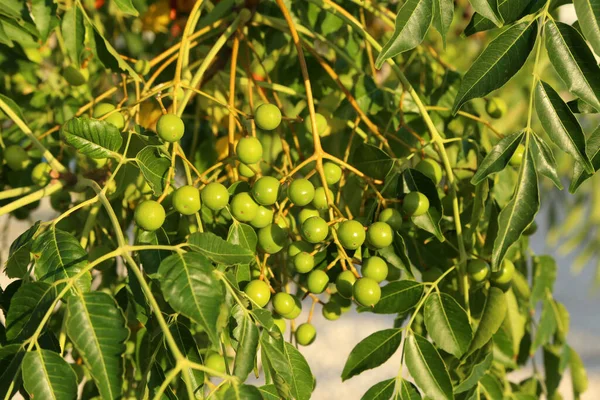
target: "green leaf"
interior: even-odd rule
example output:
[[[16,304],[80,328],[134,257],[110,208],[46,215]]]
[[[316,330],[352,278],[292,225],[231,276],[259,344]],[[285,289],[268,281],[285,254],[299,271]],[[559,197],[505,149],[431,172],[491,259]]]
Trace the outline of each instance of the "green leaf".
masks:
[[[453,19],[454,11],[454,2],[451,0],[433,0],[434,13],[433,18],[433,25],[442,37],[444,48],[446,45],[446,35],[449,29]]]
[[[396,17],[394,33],[382,49],[376,60],[376,67],[379,69],[387,59],[394,57],[404,52],[412,49],[418,46],[423,40],[432,22],[433,16],[433,4],[432,0],[407,0],[401,7]]]
[[[6,32],[0,20],[0,44],[4,44],[7,46],[11,48],[15,46],[14,45],[12,41]]]
[[[522,140],[525,132],[521,132],[509,135],[501,139],[488,153],[480,164],[471,180],[471,184],[476,185],[480,183],[490,175],[494,173],[502,171],[508,164],[513,154]]]
[[[188,240],[188,244],[192,251],[201,253],[217,264],[231,265],[242,264],[247,264],[254,260],[254,252],[244,247],[230,243],[222,239],[218,236],[209,232],[198,232],[191,235]]]
[[[114,0],[115,3],[121,11],[127,14],[135,16],[136,16],[140,15],[132,3],[132,0]]]
[[[122,137],[118,129],[111,123],[101,120],[79,117],[75,117],[66,122],[61,129],[61,133],[66,142],[77,149],[80,152],[92,158],[97,159],[111,157],[115,157],[122,144]]]
[[[444,362],[434,346],[422,336],[413,333],[406,337],[404,348],[404,352],[405,360],[408,370],[418,386],[423,390],[428,397],[435,399],[454,399],[450,378]]]
[[[202,359],[198,351],[196,343],[189,329],[180,322],[175,322],[169,326],[169,330],[173,336],[178,347],[184,356],[190,361],[202,364]],[[193,388],[198,388],[204,385],[205,376],[203,371],[196,370],[190,367],[187,367]],[[177,360],[171,360],[175,363]]]
[[[503,322],[507,312],[507,305],[505,295],[503,291],[495,287],[491,287],[485,299],[482,316],[470,346],[469,353],[473,353],[476,350],[487,344],[492,337],[498,330]]]
[[[57,7],[53,0],[32,0],[31,5],[31,13],[34,19],[37,29],[40,34],[41,41],[45,43],[50,33],[58,24],[58,20],[56,17],[56,13]]]
[[[569,108],[573,113],[578,114],[595,114],[599,112],[599,111],[594,108],[587,103],[582,100],[578,98],[576,98],[567,102],[567,104]]]
[[[22,345],[18,344],[11,344],[0,348],[0,393],[4,394],[6,398],[12,398],[12,395],[19,389],[21,382],[21,375],[20,373],[22,362],[26,352]],[[14,384],[11,390],[11,395],[7,396],[5,395],[9,393],[9,387],[14,381]]]
[[[0,98],[3,102],[7,104],[7,105],[22,121],[26,121],[21,109],[16,102],[6,96],[0,94]],[[1,109],[0,112],[2,111]]]
[[[501,383],[499,382],[497,378],[490,374],[486,374],[486,375],[482,377],[479,383],[481,393],[486,396],[487,399],[501,399],[504,397]]]
[[[147,250],[137,251],[137,254],[146,274],[152,278],[156,278],[158,274],[158,270],[161,262],[172,254],[172,252],[167,250],[160,250],[153,249]],[[146,231],[140,230],[136,236],[136,245],[171,245],[168,234],[161,228],[155,231]]]
[[[549,343],[557,328],[557,323],[551,299],[545,299],[543,303],[542,311],[533,342],[530,351],[530,355],[534,355],[539,347]]]
[[[439,348],[451,354],[460,359],[468,349],[473,336],[472,331],[467,314],[464,310],[453,297],[445,293],[434,293],[429,296],[425,302],[424,311],[424,321],[430,336]]]
[[[509,27],[490,43],[473,64],[464,77],[455,100],[452,111],[454,115],[464,103],[474,98],[482,97],[503,86],[517,72],[521,69],[534,45],[536,36],[537,24],[533,21],[517,23]]]
[[[591,162],[594,169],[596,172],[600,167],[600,124],[586,141],[587,152],[590,156]],[[570,193],[574,193],[583,182],[593,176],[593,175],[585,171],[580,163],[576,163],[574,167],[573,179],[569,188]]]
[[[343,381],[361,373],[366,370],[374,368],[382,364],[390,358],[397,350],[402,340],[402,329],[386,329],[371,334],[356,345],[351,352],[346,362],[341,376]]]
[[[534,132],[532,132],[532,136],[533,140],[530,140],[530,150],[534,156],[535,165],[538,172],[550,179],[558,189],[562,190],[563,186],[558,175],[556,161],[552,151],[548,144]]]
[[[233,374],[238,377],[241,381],[245,381],[254,367],[258,347],[259,335],[259,331],[257,326],[247,312],[238,305],[236,305],[233,310],[232,314],[238,324],[232,333],[238,342],[234,363]]]
[[[146,181],[149,185],[155,195],[161,195],[165,189],[167,174],[171,164],[170,159],[160,150],[160,146],[146,146],[136,154],[136,162]]]
[[[279,394],[275,385],[265,385],[258,388],[262,395],[264,400],[280,400]]]
[[[421,400],[421,396],[419,392],[416,388],[414,384],[406,380],[402,379],[400,383],[400,388],[398,392],[398,398],[393,400]]]
[[[87,257],[87,253],[81,246],[78,240],[72,234],[56,229],[51,229],[38,236],[34,241],[32,247],[32,252],[36,261],[34,271],[36,278],[41,281],[52,283],[65,278],[71,278],[80,273],[83,268],[88,264]],[[91,281],[91,274],[88,271],[76,280],[74,285],[67,294],[67,296],[74,295],[77,291],[86,292],[90,291]],[[62,291],[66,283],[62,283],[56,286],[58,292]]]
[[[421,298],[423,293],[424,287],[422,283],[406,280],[401,280],[388,283],[388,284],[382,287],[382,291],[380,301],[374,306],[372,311],[377,314],[403,314],[415,307]]]
[[[69,364],[58,354],[49,350],[40,349],[27,353],[23,359],[22,370],[23,380],[25,389],[32,399],[53,399],[68,400],[77,398],[77,376]]]
[[[303,355],[291,344],[287,342],[284,342],[284,354],[289,365],[292,376],[291,387],[294,398],[298,400],[310,399],[314,386],[314,378],[311,372],[310,367]]]
[[[90,45],[97,56],[98,60],[105,68],[110,70],[115,73],[124,72],[130,75],[135,81],[142,81],[139,76],[132,68],[119,54],[110,43],[109,41],[104,38],[100,31],[90,19],[86,17],[86,21],[90,30],[93,34],[90,41]]]
[[[582,31],[597,55],[600,55],[600,0],[573,0],[573,2],[578,20]]]
[[[129,330],[122,312],[118,307],[114,299],[109,295],[103,292],[92,292],[70,297],[67,305],[68,309],[66,324],[66,330],[69,337],[85,362],[102,398],[108,400],[121,398],[123,381],[124,365],[123,355],[125,351],[125,342],[129,335]]]
[[[263,396],[258,388],[254,386],[242,384],[237,386],[232,384],[225,393],[223,400],[263,400]]]
[[[411,264],[408,255],[404,238],[396,231],[393,244],[383,249],[379,249],[378,254],[386,260],[390,265],[403,271],[404,271],[408,279],[415,279],[411,269]]]
[[[573,349],[569,347],[569,365],[571,376],[573,392],[574,392],[576,396],[585,392],[588,388],[588,380],[586,371],[583,363],[578,353]]]
[[[255,252],[257,243],[257,236],[255,230],[249,225],[241,223],[234,221],[231,225],[228,232],[227,241],[232,244],[237,245],[250,250],[250,251]]]
[[[375,146],[362,143],[355,148],[353,155],[353,164],[357,169],[373,179],[384,179],[392,168],[394,162],[387,153]]]
[[[596,109],[600,109],[600,68],[585,40],[577,30],[569,25],[551,19],[545,24],[546,34],[546,46],[548,53],[548,57],[554,68],[572,94],[577,96]]]
[[[84,48],[85,30],[83,15],[80,9],[75,4],[70,8],[69,8],[63,16],[61,21],[61,30],[64,41],[66,51],[75,67],[80,68],[81,66],[80,61],[80,57]]]
[[[44,282],[30,282],[21,285],[11,300],[10,306],[6,320],[6,339],[10,341],[19,340],[24,340],[32,336],[48,310],[53,303],[57,294],[56,287]]]
[[[455,393],[461,393],[467,391],[476,385],[489,369],[491,366],[494,358],[492,348],[493,348],[491,340],[488,344],[477,351],[466,360],[465,364],[468,369],[468,373],[460,380],[460,384],[457,385],[454,390]]]
[[[539,193],[537,175],[532,155],[530,149],[526,149],[524,154],[515,191],[511,200],[500,213],[498,219],[498,233],[494,242],[494,246],[492,256],[492,270],[497,270],[510,246],[518,240],[523,232],[533,221],[535,216],[539,209]]]
[[[541,256],[537,256],[533,258],[533,281],[530,299],[530,308],[534,310],[538,302],[546,298],[548,292],[552,293],[557,274],[557,266],[555,261],[551,256],[543,255]]]
[[[400,183],[398,188],[400,198],[409,192],[416,191],[420,192],[428,198],[430,206],[428,210],[425,214],[411,218],[412,222],[421,229],[434,234],[439,241],[443,242],[445,239],[440,227],[440,221],[443,214],[442,206],[439,197],[436,186],[431,179],[416,169],[409,168],[404,170],[400,177]]]
[[[370,388],[365,393],[361,398],[361,400],[389,400],[392,396],[394,392],[396,379],[392,378],[377,383]]]
[[[36,221],[32,226],[16,238],[10,246],[8,258],[5,267],[5,273],[10,278],[18,278],[22,279],[28,272],[28,266],[31,260],[31,256],[30,254],[33,238],[39,229],[40,225],[40,221]]]
[[[586,153],[586,146],[584,133],[576,118],[565,103],[551,86],[540,80],[537,85],[535,96],[535,107],[542,126],[553,142],[561,149],[572,156],[576,162],[582,164],[583,168],[589,173],[593,173],[593,167]]]
[[[470,3],[475,11],[480,15],[484,17],[495,24],[496,26],[501,27],[503,24],[503,19],[499,14],[496,0],[489,1],[487,0],[469,0]]]
[[[161,278],[160,282],[164,297],[173,309],[193,320],[205,329],[213,343],[219,343],[217,327],[217,322],[219,318],[221,307],[224,301],[224,295],[222,285],[214,274],[214,268],[208,259],[197,253],[189,253],[181,254],[177,253],[170,256],[161,263],[159,270]]]
[[[529,7],[531,6],[531,0],[501,0],[497,6],[498,12],[505,24],[510,24],[518,20],[522,17],[530,13]],[[492,29],[496,27],[495,23],[478,13],[474,13],[467,27],[465,28],[464,33],[469,36],[475,33]],[[489,5],[493,8],[493,2]]]

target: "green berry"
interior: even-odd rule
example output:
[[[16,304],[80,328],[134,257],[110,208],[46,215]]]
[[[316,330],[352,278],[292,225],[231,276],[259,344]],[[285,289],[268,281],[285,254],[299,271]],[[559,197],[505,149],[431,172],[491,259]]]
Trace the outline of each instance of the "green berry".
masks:
[[[343,297],[348,299],[352,297],[353,293],[353,286],[357,279],[352,271],[348,270],[344,270],[338,275],[336,279],[336,286],[338,294]]]
[[[468,262],[467,266],[467,270],[471,280],[478,283],[483,282],[489,278],[490,274],[490,268],[488,263],[483,260],[479,259],[473,259]]]
[[[4,155],[4,159],[8,167],[15,171],[19,171],[25,169],[30,163],[30,159],[25,149],[18,145],[11,145],[5,148]]]
[[[307,287],[310,292],[314,294],[319,294],[323,292],[327,288],[329,281],[329,277],[325,271],[321,270],[314,270],[308,275],[307,282]]]
[[[497,119],[502,117],[506,113],[507,109],[507,105],[505,101],[501,98],[497,97],[493,97],[487,101],[486,107],[486,111],[491,118]]]
[[[47,163],[40,163],[35,166],[32,171],[31,176],[32,182],[36,185],[41,186],[45,186],[49,183],[51,178],[50,173],[52,170],[51,166]]]
[[[261,280],[252,280],[245,287],[244,291],[249,298],[256,304],[260,307],[264,307],[268,304],[271,295],[270,290],[268,284]]]
[[[362,267],[361,271],[363,276],[374,280],[379,283],[385,280],[388,274],[388,266],[385,260],[377,256],[371,256],[363,261]]]
[[[424,214],[428,211],[429,207],[429,199],[423,194],[419,192],[410,192],[404,197],[402,206],[404,211],[408,216],[412,216],[416,217]]]
[[[287,314],[281,316],[284,318],[287,319],[292,320],[296,318],[301,314],[302,308],[302,304],[299,298],[293,296],[294,301],[295,305],[293,311]]]
[[[308,323],[304,323],[299,326],[298,327],[295,333],[296,340],[298,344],[303,346],[307,346],[313,343],[316,338],[316,329],[312,324]]]
[[[325,162],[323,165],[324,172],[326,179],[327,185],[333,185],[337,184],[340,180],[342,175],[342,171],[341,167],[336,164],[332,162]]]
[[[340,223],[337,232],[338,238],[341,245],[346,249],[351,250],[355,250],[359,248],[364,242],[366,238],[366,233],[363,225],[359,222],[355,220],[347,220]]]
[[[341,306],[337,303],[334,301],[330,301],[324,305],[322,309],[322,314],[325,319],[333,321],[339,319],[342,313]]]
[[[379,215],[378,221],[387,223],[395,231],[399,231],[402,226],[403,220],[402,216],[399,211],[393,208],[384,209]]]
[[[61,191],[53,193],[50,197],[51,207],[55,210],[61,212],[61,213],[69,209],[69,207],[71,204],[71,194],[67,191]]]
[[[191,185],[187,185],[179,188],[172,194],[172,204],[174,209],[178,212],[184,215],[191,215],[196,213],[200,210],[201,206],[200,199],[200,194],[197,188]]]
[[[254,119],[256,124],[260,129],[269,131],[277,128],[281,122],[282,116],[280,109],[273,104],[265,103],[257,107],[254,113]]]
[[[262,145],[259,140],[255,137],[245,137],[240,139],[236,147],[236,153],[240,161],[245,164],[254,164],[260,161],[263,154],[263,150]]]
[[[273,222],[274,213],[272,209],[263,206],[259,206],[256,215],[250,222],[253,227],[257,229],[264,228]]]
[[[302,223],[301,229],[303,238],[308,242],[314,244],[319,243],[325,240],[329,233],[329,227],[327,223],[323,218],[316,216],[309,218]]]
[[[109,103],[99,103],[94,109],[93,114],[93,118],[99,119],[101,118],[105,121],[115,126],[119,131],[122,130],[125,125],[125,120],[123,115],[119,112],[112,112],[115,110],[115,106]]]
[[[287,293],[279,292],[274,296],[272,301],[275,312],[281,315],[289,314],[294,310],[295,306],[295,302],[293,296]]]
[[[226,207],[229,201],[229,193],[226,187],[220,183],[216,182],[212,182],[207,185],[201,192],[201,199],[203,204],[210,209],[214,211],[218,211]]]
[[[206,357],[204,364],[206,367],[211,369],[219,373],[226,373],[226,365],[225,358],[219,354],[217,353],[212,353]]]
[[[184,123],[180,117],[174,114],[163,114],[158,120],[156,127],[156,131],[159,137],[166,142],[177,142],[183,137],[185,129]]]
[[[325,189],[326,188],[320,187],[315,190],[314,197],[312,201],[312,205],[319,210],[324,210],[328,209],[328,204]],[[328,187],[327,190],[329,194],[329,198],[333,201],[335,199],[332,191]]]
[[[273,205],[277,200],[280,186],[279,182],[276,178],[269,176],[263,176],[256,181],[253,186],[252,190],[252,194],[255,200],[258,204],[265,205]]]
[[[92,115],[93,118],[97,119],[102,117],[112,111],[116,108],[113,104],[107,103],[98,103],[94,108]]]
[[[442,178],[442,170],[440,165],[435,161],[429,158],[421,160],[416,166],[415,169],[419,171],[428,177],[437,185],[439,184]]]
[[[259,229],[258,234],[258,243],[260,248],[266,253],[270,254],[274,254],[282,250],[285,245],[287,235],[286,235],[285,231],[276,224],[271,224],[263,228]]]
[[[313,184],[309,180],[305,179],[296,179],[289,184],[288,191],[288,196],[290,200],[294,205],[302,207],[310,203],[313,199],[315,195],[315,189]]]
[[[506,285],[511,282],[515,272],[515,266],[510,260],[506,259],[501,263],[499,270],[491,273],[491,279],[494,284],[501,285]]]
[[[151,65],[150,64],[147,60],[140,59],[139,58],[134,65],[134,69],[138,74],[143,75],[147,75],[151,69]]]
[[[301,225],[308,219],[311,217],[320,216],[320,212],[317,210],[311,207],[304,207],[298,214],[298,223]]]
[[[231,212],[234,218],[242,222],[249,222],[253,220],[256,216],[258,212],[258,206],[255,202],[250,194],[246,192],[235,194],[231,200],[230,207]]]
[[[314,246],[313,245],[301,240],[297,241],[295,241],[290,244],[288,248],[288,256],[293,257],[302,252],[305,252],[310,253],[314,250]]]
[[[293,260],[294,264],[294,267],[298,273],[307,273],[311,271],[314,267],[314,256],[307,252],[303,251],[295,255]]]
[[[509,161],[510,164],[515,167],[519,167],[521,165],[523,158],[525,150],[525,147],[521,144],[519,144],[517,148],[511,157]]]
[[[376,281],[372,279],[367,277],[363,277],[356,281],[353,287],[353,294],[354,298],[357,302],[363,306],[367,307],[371,307],[378,303],[381,297],[381,289]]]
[[[261,171],[259,162],[257,163],[249,165],[243,163],[239,163],[238,167],[238,171],[241,176],[247,178],[251,178],[255,176],[257,172]]]
[[[72,86],[80,86],[84,84],[88,81],[89,77],[89,71],[86,69],[79,69],[73,66],[69,65],[70,66],[65,67],[63,71],[63,76],[67,82]]]
[[[134,218],[137,225],[142,229],[148,231],[154,231],[158,229],[163,225],[166,216],[165,211],[162,205],[156,201],[152,200],[146,200],[139,204],[135,209]]]
[[[319,136],[323,136],[326,132],[328,127],[328,122],[327,120],[323,115],[319,113],[315,113],[316,124],[317,126],[317,131]],[[307,115],[304,119],[304,123],[306,130],[310,133],[312,133],[312,124],[311,120],[310,115]]]
[[[372,246],[377,249],[381,249],[389,246],[393,243],[394,234],[391,227],[387,223],[383,222],[375,222],[368,227],[367,233],[367,237],[368,243]]]

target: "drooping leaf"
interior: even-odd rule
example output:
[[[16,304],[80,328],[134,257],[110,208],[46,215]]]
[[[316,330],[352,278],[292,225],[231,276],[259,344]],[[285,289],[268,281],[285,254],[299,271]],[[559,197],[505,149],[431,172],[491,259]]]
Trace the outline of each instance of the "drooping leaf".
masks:
[[[469,369],[466,375],[454,389],[454,393],[461,393],[469,390],[476,385],[489,369],[491,366],[494,358],[492,348],[493,348],[491,340],[488,345],[484,346],[470,356],[465,364]]]
[[[234,361],[233,374],[244,382],[254,367],[259,339],[259,331],[257,326],[247,312],[236,305],[232,314],[238,324],[233,333],[238,342]]]
[[[158,146],[146,146],[136,154],[136,162],[146,181],[156,196],[162,194],[165,189],[167,174],[171,164],[171,162],[165,154],[161,152]]]
[[[254,252],[247,248],[226,241],[211,232],[197,232],[189,236],[188,243],[192,251],[200,253],[214,262],[220,264],[228,265],[247,264],[251,262],[254,258]]]
[[[252,251],[252,252],[256,251],[257,240],[257,236],[255,230],[250,226],[246,224],[241,223],[234,221],[231,225],[228,232],[227,241],[232,244],[241,246]]]
[[[408,336],[405,341],[404,350],[405,361],[409,372],[417,384],[430,398],[439,399],[454,399],[451,380],[446,367],[441,357],[434,346],[422,336],[413,333]]]
[[[479,382],[480,392],[485,395],[489,399],[499,399],[503,398],[503,392],[501,384],[496,377],[490,374],[485,374],[487,375],[483,376]]]
[[[314,387],[314,378],[311,372],[309,365],[301,352],[296,349],[290,342],[284,342],[284,353],[292,374],[292,380],[291,385],[292,389],[292,393],[296,399],[310,399],[312,391]]]
[[[424,321],[430,336],[439,348],[459,358],[468,350],[473,335],[468,316],[465,311],[452,296],[445,293],[433,293],[427,298],[424,308]]]
[[[23,283],[12,298],[10,308],[6,320],[6,339],[10,341],[17,340],[23,340],[31,337],[47,312],[55,299],[57,294],[56,287],[44,282],[37,282]]]
[[[582,31],[597,55],[600,55],[600,1],[596,0],[574,0],[573,2],[578,20]]]
[[[129,330],[122,312],[118,307],[114,299],[105,292],[91,292],[69,297],[66,327],[67,334],[80,354],[88,368],[102,399],[119,399],[122,395],[122,387],[124,368],[123,356],[125,351],[125,342],[129,335]]]
[[[99,62],[106,68],[115,73],[125,72],[135,80],[140,82],[141,78],[133,69],[119,54],[106,38],[105,38],[92,20],[88,19],[86,21],[88,27],[88,31],[92,33],[90,43],[92,49],[95,53]]]
[[[80,9],[75,5],[74,5],[66,11],[62,18],[61,29],[65,44],[65,48],[74,66],[80,69],[80,57],[84,48],[85,30],[83,15]]]
[[[27,268],[31,260],[31,256],[30,254],[33,238],[37,232],[40,226],[40,221],[36,221],[32,226],[16,238],[10,246],[8,258],[5,265],[5,273],[10,278],[23,278],[27,273]]]
[[[361,373],[366,370],[374,368],[382,364],[390,358],[397,351],[402,339],[402,329],[386,329],[371,334],[356,345],[351,352],[345,364],[342,374],[342,380],[344,381],[352,377]]]
[[[445,47],[446,44],[446,35],[451,25],[454,13],[454,2],[451,0],[433,0],[434,15],[433,16],[433,25],[442,37],[443,43]]]
[[[576,118],[558,94],[551,86],[540,80],[536,87],[535,100],[535,108],[543,128],[554,143],[561,149],[572,156],[576,162],[581,164],[585,171],[593,173],[593,167],[586,153],[586,146],[584,133]]]
[[[0,393],[5,394],[5,397],[12,398],[15,392],[19,389],[21,382],[21,375],[20,373],[23,359],[26,353],[25,350],[21,344],[11,344],[0,348]],[[6,396],[9,392],[9,388],[12,384],[12,389],[10,389],[10,395]]]
[[[58,24],[58,20],[56,17],[56,4],[51,0],[32,0],[31,5],[31,13],[33,17],[42,42],[45,43],[50,33]]]
[[[122,144],[122,137],[118,129],[112,124],[103,120],[99,120],[88,118],[76,117],[67,121],[61,128],[61,133],[67,143],[74,147],[80,152],[92,158],[97,159],[111,157],[115,157]]]
[[[470,346],[469,353],[472,353],[476,350],[487,344],[492,337],[499,329],[507,313],[507,305],[505,295],[503,291],[495,287],[491,287],[485,299],[482,316]]]
[[[585,40],[577,30],[569,25],[551,19],[545,24],[546,36],[546,46],[550,62],[569,90],[574,94],[596,109],[600,109],[600,68]]]
[[[482,97],[503,86],[522,67],[533,47],[536,37],[537,25],[533,20],[516,24],[509,27],[490,43],[473,64],[464,77],[455,100],[452,112],[456,113],[464,103],[474,98]]]
[[[477,185],[485,179],[491,174],[502,171],[508,164],[513,154],[522,140],[524,132],[514,133],[501,139],[488,153],[479,166],[471,181],[472,185]]]
[[[377,383],[370,388],[365,393],[361,398],[361,400],[389,400],[392,396],[394,392],[395,388],[396,379],[392,378]]]
[[[132,2],[132,0],[114,0],[115,3],[121,11],[127,14],[135,16],[138,16],[138,12],[134,6]]]
[[[419,45],[423,40],[432,22],[433,16],[433,4],[432,0],[408,0],[401,7],[396,17],[394,33],[382,49],[376,60],[376,67],[380,68],[386,60],[404,52],[412,49]]]
[[[573,391],[575,395],[579,395],[585,392],[588,388],[588,380],[586,371],[583,363],[578,353],[573,349],[569,347],[569,365],[571,376]]]
[[[32,398],[39,399],[60,399],[68,400],[77,398],[77,376],[69,364],[58,354],[49,350],[37,349],[26,354],[23,360],[22,371],[24,386],[26,390]]]
[[[501,27],[504,22],[498,11],[497,0],[469,0],[470,3],[475,11],[480,15],[484,17],[495,25]]]
[[[511,24],[530,12],[529,7],[531,4],[531,0],[503,0],[497,3],[498,14],[502,17],[505,25]],[[478,13],[474,13],[468,25],[464,31],[465,35],[469,36],[476,33],[496,28],[496,24],[489,19]],[[493,7],[494,1],[490,1],[490,6]]]
[[[377,314],[402,314],[410,310],[415,306],[421,298],[423,293],[423,284],[414,281],[404,280],[394,281],[382,287],[382,291],[380,301],[373,307],[372,311]]]
[[[402,379],[400,383],[400,387],[398,393],[398,398],[394,400],[421,400],[421,396],[419,392],[416,388],[414,384],[404,379]]]
[[[538,302],[546,298],[547,292],[552,293],[557,274],[557,266],[555,261],[551,256],[543,255],[541,256],[537,256],[533,258],[533,282],[530,299],[530,308],[534,310]]]
[[[562,190],[563,186],[558,175],[556,161],[551,149],[542,138],[541,138],[533,131],[530,137],[534,140],[530,140],[530,150],[534,156],[535,164],[538,172],[551,180],[558,189]]]
[[[595,131],[591,134],[587,140],[587,153],[589,156],[593,167],[596,172],[600,167],[600,126],[598,126]],[[575,192],[581,184],[593,175],[585,171],[581,164],[575,163],[573,177],[569,190],[572,193],[576,193]]]
[[[436,187],[432,180],[418,170],[409,168],[404,170],[400,177],[400,183],[398,186],[399,196],[403,197],[406,194],[413,191],[417,191],[425,195],[429,201],[429,208],[425,214],[411,217],[413,223],[422,229],[434,234],[442,243],[445,239],[440,227],[440,221],[443,214],[442,206],[439,197]]]
[[[179,322],[176,322],[169,326],[169,329],[178,347],[182,353],[188,360],[201,364],[202,360],[195,341],[189,329]],[[199,388],[204,385],[205,375],[203,371],[198,370],[188,367],[187,369],[189,373],[191,383],[194,388]]]
[[[392,168],[394,162],[387,153],[375,146],[361,143],[354,151],[353,160],[353,164],[357,169],[373,179],[384,179]]]
[[[547,299],[543,302],[542,312],[530,351],[530,355],[534,354],[540,346],[547,344],[556,331],[557,323],[551,300]]]
[[[515,191],[511,200],[500,213],[498,219],[498,233],[494,242],[494,246],[492,256],[492,270],[497,270],[510,246],[518,240],[523,232],[533,221],[539,209],[539,193],[537,175],[532,155],[530,149],[525,150]]]

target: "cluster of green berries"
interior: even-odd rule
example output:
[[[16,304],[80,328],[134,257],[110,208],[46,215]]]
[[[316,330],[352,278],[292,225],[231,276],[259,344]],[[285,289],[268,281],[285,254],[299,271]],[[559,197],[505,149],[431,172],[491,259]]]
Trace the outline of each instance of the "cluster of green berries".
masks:
[[[467,267],[467,271],[472,282],[477,284],[481,284],[489,280],[492,286],[496,286],[506,291],[511,285],[515,272],[515,266],[513,262],[507,259],[503,260],[498,271],[492,272],[489,264],[485,261],[481,259],[473,259],[468,262]]]

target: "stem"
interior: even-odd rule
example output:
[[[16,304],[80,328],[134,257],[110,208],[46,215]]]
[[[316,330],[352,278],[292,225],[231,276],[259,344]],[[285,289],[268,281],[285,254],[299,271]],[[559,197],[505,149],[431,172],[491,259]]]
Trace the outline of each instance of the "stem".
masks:
[[[59,181],[54,184],[45,187],[28,195],[23,197],[8,204],[6,206],[0,207],[0,216],[8,213],[25,206],[61,190],[63,187],[63,182]]]

